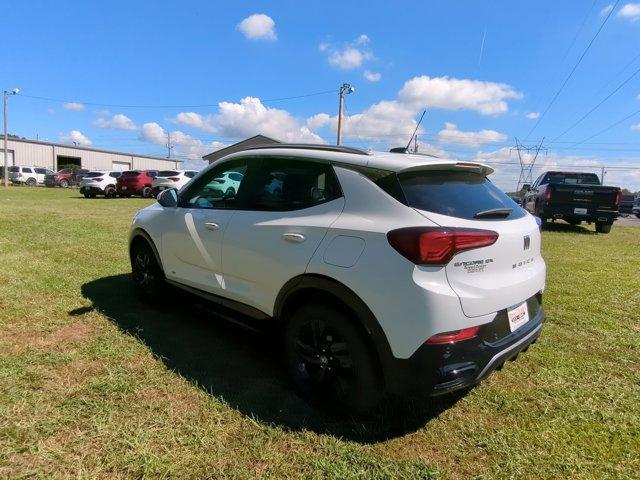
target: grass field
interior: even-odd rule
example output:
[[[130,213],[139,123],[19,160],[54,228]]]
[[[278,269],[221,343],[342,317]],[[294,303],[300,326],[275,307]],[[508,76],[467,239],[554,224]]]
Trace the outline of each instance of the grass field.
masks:
[[[134,212],[150,201],[131,199],[83,199],[75,190],[14,188],[0,189],[0,477],[5,478],[412,478],[640,478],[640,229],[614,226],[611,235],[595,235],[592,227],[559,226],[544,233],[544,253],[549,269],[545,301],[548,320],[540,340],[527,352],[466,395],[405,405],[394,405],[364,423],[328,417],[307,406],[292,393],[271,340],[219,321],[204,305],[188,297],[177,297],[164,309],[140,305],[132,294],[128,276],[127,233]]]

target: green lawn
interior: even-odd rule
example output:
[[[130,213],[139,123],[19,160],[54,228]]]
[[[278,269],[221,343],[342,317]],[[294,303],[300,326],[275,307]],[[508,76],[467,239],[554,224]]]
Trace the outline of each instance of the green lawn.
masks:
[[[127,233],[134,211],[150,202],[136,199],[83,199],[75,190],[12,187],[0,190],[0,478],[83,478],[249,478],[640,478],[640,229],[615,227],[610,235],[595,235],[592,228],[563,226],[544,233],[544,253],[549,269],[546,299],[547,324],[538,343],[466,395],[405,405],[395,404],[366,422],[327,417],[307,406],[291,392],[271,338],[249,333],[218,320],[204,303],[178,295],[164,308],[139,305],[132,293],[128,276]]]

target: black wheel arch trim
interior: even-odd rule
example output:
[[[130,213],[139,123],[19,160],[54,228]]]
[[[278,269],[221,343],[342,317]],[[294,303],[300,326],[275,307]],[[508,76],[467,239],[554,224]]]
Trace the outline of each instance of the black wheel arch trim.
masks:
[[[302,274],[288,281],[281,289],[276,299],[274,310],[274,317],[278,323],[282,323],[286,320],[283,316],[287,300],[297,293],[303,290],[316,290],[335,297],[343,303],[355,313],[360,324],[368,335],[379,361],[385,383],[388,383],[390,373],[387,367],[394,359],[387,337],[377,319],[363,300],[351,289],[337,280],[318,274]]]

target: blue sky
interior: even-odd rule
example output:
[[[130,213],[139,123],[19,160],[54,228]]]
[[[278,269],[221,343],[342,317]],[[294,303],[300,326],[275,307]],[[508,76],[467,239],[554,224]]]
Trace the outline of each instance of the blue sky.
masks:
[[[341,82],[350,82],[357,91],[347,97],[344,144],[382,149],[405,144],[423,108],[429,109],[419,135],[421,152],[495,162],[498,182],[506,189],[515,183],[517,155],[510,149],[516,138],[528,145],[545,139],[546,152],[541,157],[541,167],[619,165],[640,167],[640,73],[632,76],[640,67],[640,3],[598,1],[390,2],[231,2],[187,1],[169,3],[126,1],[98,2],[81,1],[41,2],[24,0],[3,11],[4,48],[0,54],[0,82],[5,89],[20,87],[21,94],[10,99],[10,132],[26,137],[87,144],[102,148],[162,155],[168,131],[175,141],[174,153],[194,165],[202,154],[259,132],[289,141],[335,142],[337,90]],[[607,180],[640,191],[640,169],[609,169]],[[599,28],[614,4],[608,20],[552,106],[540,117]],[[624,85],[591,114],[564,135],[560,135],[625,81]],[[619,121],[606,132],[588,138]],[[300,98],[289,97],[328,92]]]

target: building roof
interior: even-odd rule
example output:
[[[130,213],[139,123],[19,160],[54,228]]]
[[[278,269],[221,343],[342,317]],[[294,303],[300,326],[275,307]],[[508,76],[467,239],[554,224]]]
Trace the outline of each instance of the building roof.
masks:
[[[163,157],[140,154],[133,152],[124,152],[100,149],[90,147],[74,145],[29,139],[10,137],[8,141],[27,143],[68,148],[89,151],[104,153],[138,157],[139,158],[146,158],[174,162],[183,162],[183,160],[172,158]]]
[[[275,139],[259,134],[211,153],[204,156],[202,158],[210,163],[212,163],[226,155],[247,149],[249,147],[254,147],[262,145],[267,145],[280,144],[281,142]]]
[[[238,158],[243,156],[266,155],[285,157],[294,157],[298,159],[320,159],[336,163],[348,164],[396,172],[428,169],[471,168],[478,170],[485,175],[493,173],[494,169],[488,165],[477,162],[463,161],[439,158],[427,155],[402,153],[367,151],[338,146],[300,145],[281,144],[247,149],[234,153],[233,157]]]

